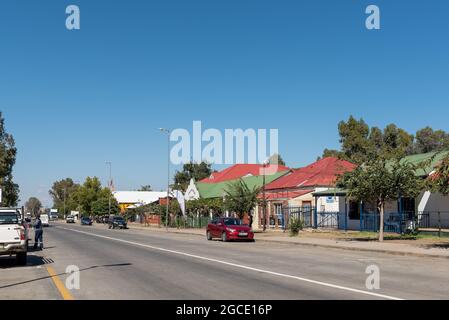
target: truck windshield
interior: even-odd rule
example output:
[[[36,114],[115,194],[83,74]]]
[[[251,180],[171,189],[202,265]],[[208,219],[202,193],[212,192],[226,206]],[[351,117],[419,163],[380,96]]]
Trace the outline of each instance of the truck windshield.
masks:
[[[18,215],[15,213],[0,213],[0,225],[13,224],[18,224],[19,222]]]

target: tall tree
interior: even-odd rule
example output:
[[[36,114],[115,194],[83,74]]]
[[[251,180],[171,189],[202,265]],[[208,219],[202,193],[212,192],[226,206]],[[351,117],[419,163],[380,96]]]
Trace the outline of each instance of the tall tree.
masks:
[[[364,121],[363,119],[357,120],[351,115],[347,122],[341,121],[338,126],[339,135],[340,135],[341,150],[344,157],[345,158],[357,164],[362,164],[369,158],[370,144],[368,139],[370,130],[368,125]]]
[[[414,198],[421,193],[425,186],[423,179],[415,174],[419,166],[406,162],[402,162],[398,159],[390,160],[380,156],[370,160],[353,171],[345,174],[338,180],[338,186],[348,190],[348,198],[359,201],[376,204],[380,215],[380,220],[379,241],[384,241],[384,215],[386,202],[392,200],[396,200],[402,197],[410,197]]]
[[[251,189],[242,179],[228,184],[225,190],[225,197],[224,204],[226,209],[237,214],[241,220],[247,213],[250,218],[250,224],[252,227],[252,217],[251,213],[253,209],[254,209],[258,202],[258,196],[262,188],[255,187]]]
[[[17,206],[19,199],[19,187],[13,180],[13,168],[16,162],[17,149],[15,145],[15,141],[12,135],[6,132],[5,123],[2,112],[0,112],[0,186],[2,190],[2,199],[1,206],[6,207],[12,207]]]
[[[416,132],[415,153],[426,153],[434,151],[440,151],[448,147],[449,137],[447,133],[442,130],[438,130],[434,131],[431,127],[426,127]]]
[[[272,155],[269,160],[269,163],[272,164],[277,165],[275,164],[282,166],[286,166],[286,164],[284,160],[283,159],[280,154],[275,153],[275,154]]]
[[[190,182],[192,178],[199,181],[208,177],[212,174],[211,164],[204,162],[200,163],[196,163],[190,162],[192,163],[185,164],[182,171],[178,171],[175,176],[174,180],[177,187],[178,185],[181,190],[186,191]]]
[[[26,210],[34,216],[39,213],[42,208],[42,204],[40,200],[35,197],[30,197],[28,201],[26,202],[25,206]]]
[[[67,178],[62,180],[54,182],[51,190],[48,191],[53,200],[53,207],[65,215],[72,210],[77,210],[77,204],[74,200],[73,196],[80,186],[74,182],[71,178]],[[63,211],[65,207],[65,212]]]
[[[91,215],[93,212],[92,208],[94,203],[101,198],[105,198],[109,199],[111,195],[111,191],[107,188],[102,188],[100,180],[96,177],[87,177],[83,185],[78,188],[77,189],[72,196],[78,210],[83,214]]]
[[[120,211],[119,206],[117,201],[114,197],[110,197],[111,201],[110,203],[109,200],[110,193],[108,193],[109,189],[104,189],[101,194],[102,195],[99,195],[98,199],[92,203],[92,209],[91,214],[95,216],[98,216],[109,215],[109,203],[111,204],[111,209],[110,214],[113,215],[118,215]]]
[[[430,177],[428,181],[429,188],[432,192],[439,193],[445,196],[449,195],[449,155],[447,155],[438,165],[435,170],[435,171]]]

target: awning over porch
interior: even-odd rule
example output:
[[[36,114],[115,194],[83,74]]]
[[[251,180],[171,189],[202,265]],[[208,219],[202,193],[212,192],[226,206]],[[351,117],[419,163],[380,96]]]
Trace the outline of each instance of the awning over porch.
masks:
[[[333,196],[344,197],[347,195],[348,191],[343,189],[335,188],[331,189],[330,189],[323,191],[313,193],[313,197],[317,198],[322,197],[329,197]]]

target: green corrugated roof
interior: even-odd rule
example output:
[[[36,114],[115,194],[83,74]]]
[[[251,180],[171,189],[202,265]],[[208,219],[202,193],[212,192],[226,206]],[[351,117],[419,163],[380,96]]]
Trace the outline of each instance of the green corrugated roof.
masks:
[[[422,154],[413,155],[405,157],[401,160],[401,163],[408,162],[412,164],[417,165],[421,163],[422,162],[429,161],[433,158],[434,158],[428,165],[427,163],[425,167],[426,168],[417,170],[416,174],[420,176],[426,176],[435,169],[435,168],[442,159],[448,155],[449,151],[444,151],[440,152],[434,152]]]
[[[215,198],[222,198],[228,185],[239,180],[233,180],[219,183],[204,183],[198,182],[196,185],[202,199],[206,199]],[[263,187],[263,176],[253,176],[251,177],[247,177],[242,179],[247,185],[251,189],[258,187]],[[290,171],[283,171],[277,173],[273,175],[267,175],[265,180],[266,184],[268,184],[284,175]]]

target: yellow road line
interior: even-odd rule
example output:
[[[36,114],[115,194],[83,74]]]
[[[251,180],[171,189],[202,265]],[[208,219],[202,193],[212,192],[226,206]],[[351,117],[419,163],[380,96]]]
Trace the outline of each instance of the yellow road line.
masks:
[[[65,300],[70,301],[75,300],[71,293],[69,291],[64,285],[60,278],[58,276],[55,270],[51,267],[47,267],[47,270],[53,281],[56,287],[63,298]]]

